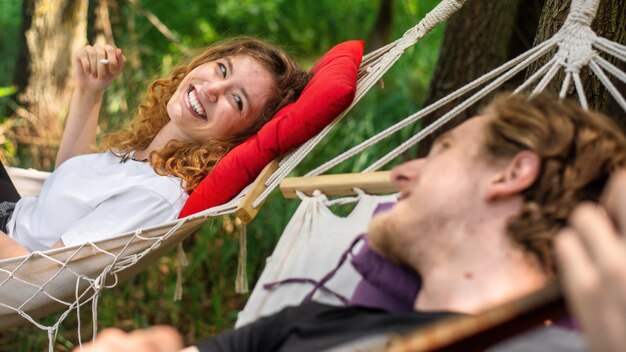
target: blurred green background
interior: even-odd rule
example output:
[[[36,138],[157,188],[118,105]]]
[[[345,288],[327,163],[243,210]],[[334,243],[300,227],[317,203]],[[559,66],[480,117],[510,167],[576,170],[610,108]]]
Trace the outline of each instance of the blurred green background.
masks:
[[[184,50],[202,47],[221,38],[244,34],[263,38],[283,47],[307,69],[334,44],[347,40],[356,39],[367,40],[376,19],[380,1],[364,0],[273,1],[239,0],[204,1],[192,0],[181,2],[154,0],[141,0],[141,6],[155,14],[179,39],[178,44],[164,37],[131,2],[120,1],[120,16],[110,18],[116,45],[122,48],[136,48],[138,66],[127,65],[122,78],[114,83],[107,93],[100,126],[102,135],[119,127],[128,120],[151,79],[170,69],[181,57]],[[182,301],[172,301],[176,279],[175,253],[165,256],[143,273],[101,294],[97,318],[99,329],[112,326],[130,329],[156,324],[170,324],[179,328],[187,343],[206,338],[231,326],[248,296],[234,293],[238,251],[238,229],[231,218],[211,221],[184,243],[190,264],[184,272],[184,288]],[[375,87],[322,144],[315,149],[296,170],[294,174],[302,174],[368,137],[419,109],[424,98],[438,55],[443,29],[441,25],[407,52],[384,78],[384,89]],[[12,80],[18,53],[22,8],[21,0],[0,0],[0,131],[0,145],[12,166],[29,167],[28,150],[18,150],[3,129],[12,121],[12,110],[16,105]],[[276,190],[263,207],[258,216],[248,227],[248,274],[251,289],[273,247],[299,202],[283,199]],[[393,4],[392,24],[389,41],[397,39],[437,4],[437,0],[395,0]],[[47,333],[31,325],[0,332],[0,351],[26,351],[47,349]],[[348,172],[361,170],[420,127],[414,126],[331,172]],[[62,325],[55,347],[57,351],[71,350],[77,343],[77,318],[72,313]],[[81,309],[81,332],[84,339],[91,339],[91,315],[88,309]],[[57,320],[58,314],[42,320],[48,325]]]

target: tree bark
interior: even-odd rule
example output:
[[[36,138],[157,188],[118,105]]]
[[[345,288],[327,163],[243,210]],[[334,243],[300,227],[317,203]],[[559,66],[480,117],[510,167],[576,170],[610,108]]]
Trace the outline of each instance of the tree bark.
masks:
[[[520,0],[480,1],[474,0],[468,2],[454,15],[448,21],[443,40],[437,65],[424,103],[425,107],[516,56],[531,47],[544,0]],[[423,119],[423,125],[426,126],[459,103],[457,100]],[[474,106],[456,117],[447,124],[447,128],[454,126],[476,113],[480,106]],[[420,145],[419,155],[425,155],[437,134],[424,139]],[[518,75],[501,87],[500,90],[510,90],[521,82],[523,75]]]
[[[97,0],[89,2],[89,20],[88,35],[89,43],[102,45],[107,44],[115,45],[109,11],[109,0]]]
[[[622,0],[601,0],[597,12],[595,19],[592,24],[592,29],[598,35],[623,45],[626,43],[626,2]],[[626,120],[624,111],[610,95],[601,83],[588,67],[584,67],[581,71],[581,78],[590,109],[601,111],[614,119],[626,131]],[[549,38],[561,28],[569,12],[570,6],[570,0],[546,0],[540,20],[537,34],[535,38],[535,45]],[[554,94],[558,94],[563,77],[561,72],[547,89]],[[618,66],[622,71],[626,71],[626,63],[619,61],[612,57],[603,54],[602,56],[613,64]],[[626,92],[626,84],[612,77],[612,82],[622,93]],[[538,63],[529,68],[529,72],[533,72],[549,59],[543,57]],[[574,91],[570,90],[570,98],[578,99]]]
[[[17,68],[16,82],[18,86],[18,100],[20,107],[16,112],[17,117],[27,122],[18,124],[18,146],[28,145],[32,152],[32,166],[49,170],[54,164],[54,157],[57,145],[62,133],[62,118],[65,114],[68,106],[72,88],[69,83],[69,77],[71,73],[71,55],[75,49],[85,44],[87,23],[87,0],[24,0],[23,13],[24,22],[22,51]]]
[[[376,21],[369,34],[366,43],[366,52],[370,52],[383,46],[389,42],[389,38],[393,21],[393,0],[381,0],[377,16]]]

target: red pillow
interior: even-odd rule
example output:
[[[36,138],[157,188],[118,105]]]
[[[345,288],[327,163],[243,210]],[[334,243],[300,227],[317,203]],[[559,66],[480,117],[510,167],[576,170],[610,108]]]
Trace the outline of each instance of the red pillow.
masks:
[[[353,100],[356,91],[357,71],[361,63],[364,41],[348,41],[335,46],[318,61],[311,70],[313,76],[297,101],[284,107],[256,134],[228,153],[198,185],[191,194],[179,216],[181,218],[229,201],[257,177],[265,165],[277,157],[299,146],[317,134],[347,108]]]

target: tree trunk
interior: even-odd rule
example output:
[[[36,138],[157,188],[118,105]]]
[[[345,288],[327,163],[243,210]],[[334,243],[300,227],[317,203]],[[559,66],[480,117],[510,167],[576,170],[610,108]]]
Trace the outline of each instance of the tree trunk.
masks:
[[[600,36],[624,45],[626,41],[626,2],[622,0],[601,0],[598,9],[595,19],[592,24],[592,29]],[[605,88],[587,66],[581,70],[581,79],[590,108],[601,111],[614,119],[626,131],[626,123],[625,112],[609,94]],[[546,0],[535,40],[535,45],[549,38],[561,28],[569,12],[570,6],[570,0]],[[557,95],[564,77],[561,72],[547,89]],[[622,71],[626,71],[626,63],[617,60],[607,55],[601,55],[613,64],[618,66]],[[623,95],[626,90],[626,84],[614,78],[612,82]],[[549,59],[543,57],[542,60],[530,68],[528,72],[533,72]],[[578,99],[572,89],[571,99]]]
[[[109,10],[109,0],[97,0],[89,2],[89,20],[88,35],[89,43],[102,45],[107,44],[115,45]]]
[[[424,106],[432,103],[530,48],[532,44],[544,0],[520,0],[480,1],[474,0],[468,2],[448,21],[443,40],[438,61]],[[447,127],[453,127],[469,117],[474,115],[479,107],[475,106],[460,114],[447,124]],[[425,127],[460,102],[456,101],[423,119]],[[432,135],[421,142],[419,153],[423,156],[436,136]],[[501,90],[511,89],[522,81],[524,75],[519,75],[501,87]]]
[[[381,0],[377,16],[376,21],[369,34],[366,43],[366,52],[370,52],[383,46],[389,42],[389,38],[393,21],[393,0]]]
[[[49,170],[54,163],[54,157],[62,132],[62,119],[67,111],[72,87],[68,84],[71,71],[71,55],[75,49],[85,44],[87,23],[87,0],[24,0],[24,17],[22,53],[17,68],[16,82],[18,86],[18,101],[20,105],[16,112],[17,117],[23,119],[26,123],[17,124],[18,146],[31,146],[32,166]]]

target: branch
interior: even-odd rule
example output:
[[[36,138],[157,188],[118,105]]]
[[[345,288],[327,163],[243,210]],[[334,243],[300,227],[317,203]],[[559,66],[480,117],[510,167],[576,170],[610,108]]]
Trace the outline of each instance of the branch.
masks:
[[[168,39],[174,43],[181,51],[185,53],[189,52],[189,50],[181,41],[175,33],[170,30],[167,26],[156,17],[156,15],[146,8],[137,0],[127,0],[129,4],[130,4],[149,20],[152,25]]]

